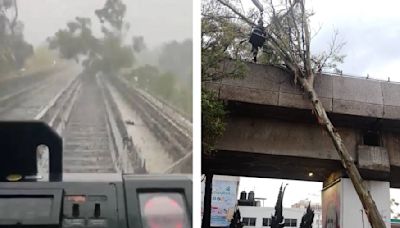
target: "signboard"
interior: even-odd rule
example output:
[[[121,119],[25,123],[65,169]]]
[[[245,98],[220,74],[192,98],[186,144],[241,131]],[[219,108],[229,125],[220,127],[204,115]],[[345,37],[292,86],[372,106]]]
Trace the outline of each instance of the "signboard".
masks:
[[[229,181],[213,181],[212,203],[211,222],[211,226],[229,226],[230,222],[227,217],[230,212],[234,210],[237,200],[237,182]]]
[[[214,177],[213,181],[212,198],[211,221],[211,227],[228,227],[230,223],[230,217],[232,216],[235,206],[237,202],[237,198],[238,178],[232,178],[232,180],[226,179],[228,178],[223,178],[219,179]],[[203,215],[204,186],[204,182],[202,182],[202,213]]]

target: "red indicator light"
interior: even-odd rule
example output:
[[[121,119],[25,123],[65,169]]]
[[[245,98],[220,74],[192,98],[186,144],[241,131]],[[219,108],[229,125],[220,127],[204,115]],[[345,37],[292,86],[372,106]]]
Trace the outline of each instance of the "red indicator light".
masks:
[[[159,195],[155,195],[147,200],[144,205],[143,212],[147,222],[149,228],[182,228],[185,221],[185,214],[184,210],[180,204],[175,200],[167,196]]]
[[[68,196],[66,197],[68,201],[71,201],[75,203],[82,203],[86,202],[86,196],[78,195],[74,196]]]
[[[144,213],[147,214],[161,214],[159,215],[166,214],[164,215],[171,214],[183,214],[183,210],[181,206],[175,200],[170,198],[166,196],[155,196],[146,201],[146,202],[144,206]]]

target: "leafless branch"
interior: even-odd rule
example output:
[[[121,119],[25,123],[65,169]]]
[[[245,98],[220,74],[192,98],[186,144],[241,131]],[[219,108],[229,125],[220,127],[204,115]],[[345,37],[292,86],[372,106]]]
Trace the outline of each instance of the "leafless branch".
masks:
[[[226,2],[223,0],[216,0],[219,2],[223,5],[229,8],[230,9],[236,14],[243,20],[248,24],[252,26],[256,26],[256,24],[250,20],[245,16],[241,13],[234,7],[230,4]]]

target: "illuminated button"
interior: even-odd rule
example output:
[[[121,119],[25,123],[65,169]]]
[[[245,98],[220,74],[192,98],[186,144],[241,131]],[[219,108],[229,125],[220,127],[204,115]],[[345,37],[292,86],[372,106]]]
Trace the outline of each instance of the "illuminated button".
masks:
[[[22,179],[22,175],[18,174],[11,174],[9,175],[8,175],[6,179],[9,181],[14,182],[18,181]]]
[[[86,202],[86,196],[80,195],[68,195],[70,196],[66,196],[66,199],[69,201],[71,201],[75,203],[82,203]]]
[[[108,227],[108,224],[106,219],[89,219],[88,222],[87,226],[90,227]]]

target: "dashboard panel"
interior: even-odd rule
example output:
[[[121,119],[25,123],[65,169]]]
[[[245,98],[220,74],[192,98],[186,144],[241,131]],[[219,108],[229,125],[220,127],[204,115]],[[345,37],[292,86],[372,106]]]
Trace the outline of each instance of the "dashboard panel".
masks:
[[[191,227],[192,219],[192,182],[189,175],[132,175],[110,174],[64,174],[61,182],[0,182],[0,210],[7,211],[0,214],[0,227],[114,227],[129,228],[133,227],[144,228],[163,227]]]

